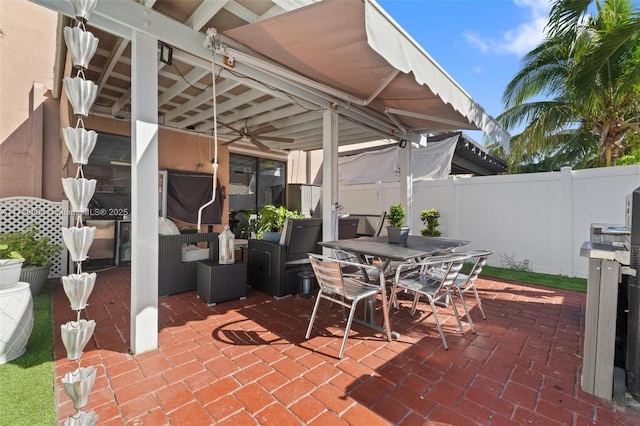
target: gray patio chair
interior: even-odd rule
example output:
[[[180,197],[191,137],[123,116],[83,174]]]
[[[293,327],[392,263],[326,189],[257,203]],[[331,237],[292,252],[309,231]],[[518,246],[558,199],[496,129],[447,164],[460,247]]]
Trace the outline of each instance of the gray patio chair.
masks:
[[[461,333],[465,333],[458,312],[451,296],[450,289],[457,277],[463,265],[465,260],[469,258],[465,253],[451,253],[446,255],[432,256],[415,263],[404,263],[397,266],[391,297],[395,299],[397,291],[404,290],[414,294],[410,315],[414,317],[420,297],[424,296],[429,304],[434,316],[444,347],[449,349],[436,306],[445,307],[451,305]],[[434,274],[432,270],[440,271]]]
[[[359,301],[376,296],[380,292],[382,287],[379,283],[372,284],[349,274],[343,274],[342,268],[346,266],[353,266],[359,268],[376,269],[373,266],[351,262],[310,253],[309,258],[319,286],[319,290],[305,337],[305,339],[309,339],[321,299],[325,299],[332,303],[336,303],[350,310],[338,358],[342,358],[357,305]],[[388,338],[390,339],[390,329],[386,302],[383,298],[384,320]]]
[[[475,328],[463,295],[470,290],[474,293],[477,303],[477,305],[484,319],[486,320],[486,316],[475,284],[477,278],[486,264],[487,262],[487,258],[494,252],[490,250],[475,250],[460,253],[469,256],[469,259],[475,259],[474,265],[468,275],[460,273],[456,278],[452,286],[456,293],[461,299],[465,312],[466,317],[469,322],[471,330],[475,335]]]

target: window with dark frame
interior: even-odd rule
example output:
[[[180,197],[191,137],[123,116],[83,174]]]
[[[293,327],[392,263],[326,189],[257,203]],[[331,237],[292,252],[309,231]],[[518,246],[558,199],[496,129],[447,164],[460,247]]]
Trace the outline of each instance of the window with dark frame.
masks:
[[[229,187],[228,191],[230,223],[233,231],[238,234],[246,213],[256,213],[263,205],[272,204],[276,206],[286,205],[285,193],[286,185],[286,162],[231,153],[229,157]]]

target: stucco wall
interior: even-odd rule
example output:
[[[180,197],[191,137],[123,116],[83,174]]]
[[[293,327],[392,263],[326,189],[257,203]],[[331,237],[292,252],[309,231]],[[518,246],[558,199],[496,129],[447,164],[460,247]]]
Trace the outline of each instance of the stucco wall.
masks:
[[[159,169],[172,169],[208,173],[214,173],[211,161],[214,155],[214,146],[212,138],[181,132],[172,131],[167,129],[160,129],[158,136],[158,147]],[[115,134],[126,136],[130,136],[130,122],[121,120],[90,116],[85,121],[86,128],[99,132]],[[221,187],[228,188],[229,178],[228,172],[229,156],[229,151],[227,147],[219,144],[218,151],[218,175]],[[228,202],[225,198],[224,204],[223,218],[228,217]],[[215,231],[221,231],[222,227],[215,226]],[[73,173],[73,168],[69,167],[70,173]]]
[[[43,121],[45,117],[56,116],[57,104],[48,102],[53,83],[57,17],[56,13],[26,1],[0,1],[1,26],[5,36],[0,38],[0,183],[0,197],[19,195],[44,196],[51,199],[56,199],[56,192],[50,192],[50,188],[40,170],[34,169],[41,162],[34,162],[34,156],[41,156],[40,152],[50,153],[58,144],[48,145],[59,136]],[[41,86],[34,92],[34,86]]]

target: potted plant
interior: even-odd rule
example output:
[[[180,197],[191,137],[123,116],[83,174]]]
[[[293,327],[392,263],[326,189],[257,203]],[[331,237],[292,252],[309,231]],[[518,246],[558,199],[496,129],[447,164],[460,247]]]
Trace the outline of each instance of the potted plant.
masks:
[[[406,215],[405,214],[404,207],[398,203],[393,203],[389,209],[386,218],[389,225],[387,228],[388,242],[396,244],[406,244],[410,229],[408,226],[403,226]]]
[[[423,236],[436,237],[441,236],[441,232],[436,229],[439,225],[438,221],[440,214],[438,210],[434,208],[429,210],[422,210],[420,218],[426,228],[420,231]]]
[[[296,211],[289,210],[284,206],[265,205],[259,210],[256,225],[256,237],[273,242],[278,242],[287,217],[303,217],[300,213]]]
[[[57,256],[61,253],[62,247],[51,242],[49,237],[45,236],[40,236],[39,226],[33,222],[22,231],[4,233],[0,233],[0,245],[7,246],[7,251],[18,253],[24,260],[19,280],[30,283],[31,291],[34,297],[38,295],[46,282],[51,267],[50,258]]]

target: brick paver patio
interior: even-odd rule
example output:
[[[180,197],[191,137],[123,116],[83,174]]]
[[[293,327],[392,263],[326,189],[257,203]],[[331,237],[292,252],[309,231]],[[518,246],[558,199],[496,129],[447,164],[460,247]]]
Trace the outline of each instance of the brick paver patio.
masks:
[[[246,300],[235,300],[209,307],[192,292],[159,299],[160,334],[159,349],[135,356],[128,354],[129,328],[129,268],[101,271],[83,318],[94,319],[98,325],[80,360],[69,361],[60,338],[60,325],[76,318],[60,284],[52,288],[55,327],[56,391],[60,425],[76,411],[62,388],[61,377],[80,366],[96,366],[98,374],[87,405],[81,410],[97,412],[100,425],[306,425],[397,425],[424,424],[477,425],[529,424],[540,425],[640,425],[640,410],[618,406],[580,391],[585,294],[488,280],[477,282],[488,318],[485,322],[477,309],[471,309],[478,334],[460,334],[451,310],[441,310],[450,349],[445,351],[429,310],[421,303],[419,317],[411,318],[405,300],[400,311],[392,311],[392,324],[402,337],[388,343],[381,334],[355,323],[342,361],[336,358],[342,334],[341,309],[323,304],[311,340],[303,340],[314,300],[295,296],[277,301],[263,293],[249,289]]]

